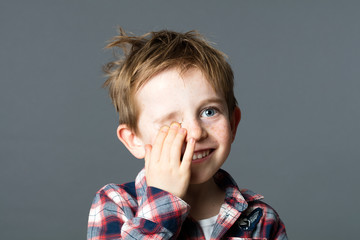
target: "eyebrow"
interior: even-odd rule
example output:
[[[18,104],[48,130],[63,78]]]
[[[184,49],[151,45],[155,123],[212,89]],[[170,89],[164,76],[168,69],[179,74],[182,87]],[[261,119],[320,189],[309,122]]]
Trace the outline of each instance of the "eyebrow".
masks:
[[[159,124],[163,123],[170,120],[171,119],[175,119],[181,114],[177,111],[173,111],[173,112],[168,113],[163,116],[160,117],[155,120],[154,123]],[[225,103],[226,103],[224,99],[217,97],[213,97],[215,98],[211,98],[203,100],[199,102],[198,106],[201,106],[213,103],[221,105]]]

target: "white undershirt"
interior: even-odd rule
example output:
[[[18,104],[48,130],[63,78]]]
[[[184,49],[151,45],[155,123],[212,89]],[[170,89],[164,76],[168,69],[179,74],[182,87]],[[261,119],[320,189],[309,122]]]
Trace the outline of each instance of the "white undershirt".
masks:
[[[212,232],[217,219],[218,215],[216,215],[212,217],[206,219],[198,220],[198,222],[202,229],[205,236],[205,239],[208,240],[210,239],[211,235]]]

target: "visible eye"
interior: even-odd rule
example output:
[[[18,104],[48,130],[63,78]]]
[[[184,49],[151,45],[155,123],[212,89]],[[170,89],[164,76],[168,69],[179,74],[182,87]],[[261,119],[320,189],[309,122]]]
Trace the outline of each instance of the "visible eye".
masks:
[[[217,112],[217,110],[211,107],[209,108],[207,108],[202,111],[201,116],[204,117],[210,117],[214,116]]]

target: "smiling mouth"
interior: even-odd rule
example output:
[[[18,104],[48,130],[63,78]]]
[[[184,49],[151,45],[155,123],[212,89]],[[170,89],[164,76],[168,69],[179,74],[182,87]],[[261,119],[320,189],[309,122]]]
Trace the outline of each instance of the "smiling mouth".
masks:
[[[209,155],[211,151],[209,148],[208,150],[200,151],[194,153],[192,159],[193,160],[200,159],[205,157]]]
[[[204,150],[200,150],[193,153],[192,160],[193,161],[201,160],[201,159],[205,158],[211,154],[214,150],[215,149],[206,149]],[[183,157],[184,153],[181,154],[181,160]]]

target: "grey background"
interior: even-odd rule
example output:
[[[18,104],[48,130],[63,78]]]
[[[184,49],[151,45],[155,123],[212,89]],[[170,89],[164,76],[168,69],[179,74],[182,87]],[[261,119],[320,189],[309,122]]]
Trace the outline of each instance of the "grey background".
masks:
[[[111,59],[111,52],[104,50],[105,42],[117,33],[117,25],[136,34],[166,28],[179,31],[198,30],[228,55],[236,77],[236,93],[243,116],[230,158],[223,167],[234,176],[240,186],[265,195],[266,201],[276,209],[285,223],[290,239],[338,239],[357,238],[359,225],[359,137],[360,99],[359,94],[360,28],[359,1],[169,1],[9,1],[0,2],[0,65],[1,69],[0,102],[1,115],[0,122],[0,189],[0,239],[85,239],[88,213],[95,192],[106,183],[131,181],[142,166],[142,161],[133,159],[116,138],[117,116],[104,89],[100,89],[103,82],[101,65]]]

